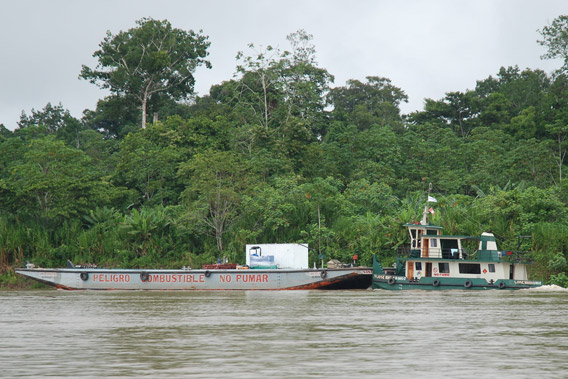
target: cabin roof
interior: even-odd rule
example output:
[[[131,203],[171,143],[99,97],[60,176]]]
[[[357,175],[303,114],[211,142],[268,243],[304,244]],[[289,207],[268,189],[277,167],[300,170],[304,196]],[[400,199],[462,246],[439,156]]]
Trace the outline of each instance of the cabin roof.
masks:
[[[418,223],[416,224],[409,223],[411,224],[405,224],[402,226],[409,227],[427,228],[430,229],[443,229],[443,227],[435,225],[423,225]]]
[[[423,238],[429,239],[433,238],[444,239],[458,239],[481,240],[481,237],[472,236],[464,235],[424,235],[424,234],[420,236],[421,240]]]

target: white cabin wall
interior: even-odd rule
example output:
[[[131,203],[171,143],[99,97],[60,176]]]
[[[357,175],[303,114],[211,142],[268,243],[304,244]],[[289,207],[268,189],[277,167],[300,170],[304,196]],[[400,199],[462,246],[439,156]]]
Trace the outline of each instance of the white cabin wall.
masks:
[[[522,264],[515,264],[514,267],[514,275],[513,279],[518,280],[527,280],[528,276],[526,268],[526,265]]]
[[[444,262],[448,262],[450,267],[450,275],[439,274],[435,274],[434,269],[432,277],[445,277],[468,278],[482,278],[487,280],[488,282],[492,280],[495,282],[500,279],[509,279],[510,269],[510,263],[488,262],[481,262],[480,265],[481,274],[459,274],[459,263],[478,263],[473,261],[455,260],[443,261]],[[526,269],[525,265],[519,265],[519,277],[524,276],[526,279]],[[494,264],[495,268],[495,272],[489,272],[489,264]],[[438,261],[433,261],[433,268],[438,266]],[[527,280],[525,279],[517,279],[517,275],[515,275],[515,279],[520,280]]]

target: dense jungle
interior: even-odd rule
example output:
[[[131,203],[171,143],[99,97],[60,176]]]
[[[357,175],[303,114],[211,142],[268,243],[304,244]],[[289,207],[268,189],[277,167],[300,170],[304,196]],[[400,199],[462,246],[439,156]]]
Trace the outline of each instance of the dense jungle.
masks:
[[[333,74],[319,66],[312,36],[302,29],[287,36],[287,50],[251,44],[236,55],[234,76],[212,87],[206,96],[193,95],[196,67],[208,67],[208,37],[199,32],[176,29],[166,20],[140,19],[132,29],[107,35],[93,55],[98,61],[97,67],[77,67],[78,77],[110,91],[110,95],[99,100],[95,110],[85,110],[79,120],[61,105],[48,103],[43,109],[24,111],[14,132],[0,124],[0,287],[22,285],[12,270],[28,261],[43,267],[64,267],[67,260],[107,267],[149,267],[164,268],[197,267],[223,258],[240,264],[245,262],[245,243],[309,243],[311,261],[337,259],[348,263],[356,253],[362,265],[371,265],[374,253],[383,261],[394,262],[398,248],[408,242],[403,224],[420,220],[430,182],[433,196],[431,222],[442,225],[446,234],[478,235],[492,229],[502,249],[532,251],[532,278],[568,287],[568,179],[564,170],[568,139],[568,16],[560,16],[535,34],[535,41],[549,49],[543,59],[561,59],[564,65],[552,73],[516,67],[496,67],[495,74],[479,80],[464,92],[448,92],[442,99],[424,99],[424,109],[403,115],[400,108],[408,96],[389,79],[378,75],[349,80],[344,86],[335,86]]]

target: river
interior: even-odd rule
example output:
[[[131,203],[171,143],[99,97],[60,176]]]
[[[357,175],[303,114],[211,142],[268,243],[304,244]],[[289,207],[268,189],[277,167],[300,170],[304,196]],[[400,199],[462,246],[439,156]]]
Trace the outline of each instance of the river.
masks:
[[[222,291],[168,292],[76,291],[42,290],[32,291],[0,291],[0,377],[130,377],[291,378],[320,377],[349,378],[507,378],[558,378],[568,376],[568,290],[545,287],[540,289],[513,291],[413,291],[395,292],[380,290],[342,291]]]

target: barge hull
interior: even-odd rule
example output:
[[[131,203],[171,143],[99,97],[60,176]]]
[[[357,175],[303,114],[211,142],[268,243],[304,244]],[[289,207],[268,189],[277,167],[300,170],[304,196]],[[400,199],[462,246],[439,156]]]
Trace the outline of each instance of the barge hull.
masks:
[[[16,269],[16,273],[54,287],[69,290],[293,290],[316,289],[365,289],[371,286],[372,268],[355,267],[338,269],[306,269],[302,270],[268,269],[240,270],[236,269],[218,270],[150,270],[90,269],[77,268],[63,269]]]

